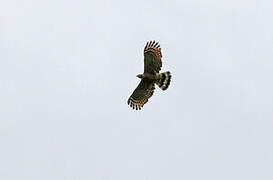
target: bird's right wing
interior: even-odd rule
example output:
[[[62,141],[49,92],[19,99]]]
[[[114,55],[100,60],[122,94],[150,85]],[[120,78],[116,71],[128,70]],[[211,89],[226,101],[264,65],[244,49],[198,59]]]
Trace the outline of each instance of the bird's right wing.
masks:
[[[152,74],[157,73],[161,70],[162,64],[161,57],[162,59],[161,49],[159,44],[154,41],[150,41],[149,43],[148,41],[144,49],[144,73],[150,73]]]
[[[137,87],[129,98],[127,102],[128,102],[128,106],[129,104],[133,109],[140,110],[143,106],[153,94],[155,87],[154,88],[154,83],[149,81],[145,80],[142,79],[138,86]]]

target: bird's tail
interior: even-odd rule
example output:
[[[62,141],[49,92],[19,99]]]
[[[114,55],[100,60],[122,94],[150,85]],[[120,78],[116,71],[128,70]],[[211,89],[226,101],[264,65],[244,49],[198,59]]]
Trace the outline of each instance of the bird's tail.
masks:
[[[166,90],[168,87],[170,83],[171,79],[171,75],[169,71],[165,72],[164,72],[156,75],[158,76],[157,80],[158,79],[156,83],[162,90]]]

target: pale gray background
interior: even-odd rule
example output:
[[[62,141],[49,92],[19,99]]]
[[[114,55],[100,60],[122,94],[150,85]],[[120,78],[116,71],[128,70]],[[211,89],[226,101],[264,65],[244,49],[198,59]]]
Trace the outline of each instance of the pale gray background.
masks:
[[[1,0],[0,39],[0,180],[7,180],[183,180],[253,180],[273,180],[273,82],[273,0],[220,0],[138,1],[46,0]],[[174,77],[168,90],[163,92],[157,88],[154,95],[142,111],[136,112],[127,106],[127,99],[139,82],[135,75],[143,72],[143,48],[147,40],[157,40],[161,43],[163,56],[163,70],[170,70]]]

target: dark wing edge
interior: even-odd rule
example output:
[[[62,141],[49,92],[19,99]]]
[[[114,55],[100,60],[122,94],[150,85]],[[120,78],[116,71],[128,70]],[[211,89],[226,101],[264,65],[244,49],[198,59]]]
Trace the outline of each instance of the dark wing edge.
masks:
[[[158,42],[152,41],[148,41],[150,42],[147,42],[145,47],[144,50],[144,72],[151,73],[159,73],[160,69],[161,71],[162,64],[162,60],[161,62],[162,55],[160,46]]]
[[[142,79],[138,86],[137,87],[129,98],[127,102],[133,109],[139,110],[143,107],[145,103],[147,103],[149,98],[153,95],[155,87],[154,83],[147,81]]]

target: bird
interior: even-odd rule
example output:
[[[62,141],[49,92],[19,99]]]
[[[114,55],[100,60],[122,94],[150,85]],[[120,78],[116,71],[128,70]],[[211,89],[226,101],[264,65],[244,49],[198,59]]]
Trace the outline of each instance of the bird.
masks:
[[[127,102],[129,106],[136,110],[141,110],[145,103],[147,103],[149,98],[153,95],[155,88],[155,83],[160,89],[165,90],[169,87],[171,80],[171,76],[172,78],[170,71],[168,71],[160,73],[161,68],[162,66],[162,62],[161,58],[162,58],[161,48],[159,43],[154,41],[148,41],[145,46],[144,51],[144,72],[143,74],[139,74],[136,76],[142,80],[140,82],[129,98]]]

